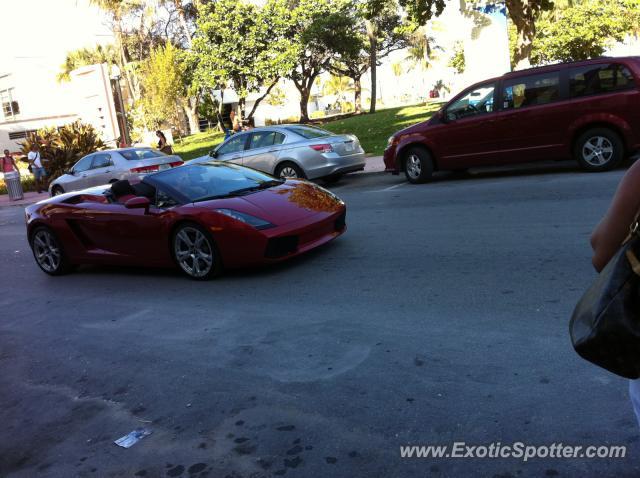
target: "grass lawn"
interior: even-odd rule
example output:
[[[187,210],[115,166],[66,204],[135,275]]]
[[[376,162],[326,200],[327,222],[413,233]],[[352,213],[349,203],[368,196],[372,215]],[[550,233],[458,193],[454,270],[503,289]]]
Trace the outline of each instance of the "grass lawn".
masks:
[[[346,133],[355,134],[359,139],[366,153],[376,156],[382,155],[390,136],[399,130],[428,119],[442,106],[437,103],[431,103],[427,105],[417,105],[379,110],[373,114],[365,114],[323,124],[321,127],[335,133]]]
[[[373,114],[364,114],[334,121],[329,121],[319,126],[335,133],[346,133],[355,134],[359,139],[366,153],[377,156],[382,155],[387,143],[388,137],[399,130],[430,118],[441,106],[437,103],[431,103],[427,105],[416,105],[385,109],[380,110]],[[186,161],[206,154],[224,139],[224,134],[217,132],[204,132],[189,136],[174,145],[174,151]]]
[[[216,131],[206,131],[183,138],[180,142],[176,142],[173,147],[175,153],[179,155],[183,160],[187,161],[205,155],[224,139],[224,134]]]

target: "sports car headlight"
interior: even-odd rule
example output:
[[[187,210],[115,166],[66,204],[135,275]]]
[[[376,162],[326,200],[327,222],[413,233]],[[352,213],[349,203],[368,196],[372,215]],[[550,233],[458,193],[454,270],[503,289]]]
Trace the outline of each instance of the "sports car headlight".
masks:
[[[235,210],[229,209],[216,209],[216,211],[253,227],[260,230],[263,229],[267,229],[275,226],[269,222],[260,218],[244,213]]]

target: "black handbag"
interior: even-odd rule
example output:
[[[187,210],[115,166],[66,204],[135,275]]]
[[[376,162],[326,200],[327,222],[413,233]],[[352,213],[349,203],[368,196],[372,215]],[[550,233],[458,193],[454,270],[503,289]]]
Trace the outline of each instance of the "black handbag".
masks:
[[[583,358],[613,373],[629,379],[636,379],[640,377],[640,263],[637,258],[640,251],[640,229],[636,219],[629,236],[623,245],[602,271],[577,304],[570,322],[570,335],[574,349]]]

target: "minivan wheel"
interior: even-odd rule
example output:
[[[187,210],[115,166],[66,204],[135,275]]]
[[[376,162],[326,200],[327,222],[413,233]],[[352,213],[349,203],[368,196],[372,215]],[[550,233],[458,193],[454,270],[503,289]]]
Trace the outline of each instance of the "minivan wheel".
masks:
[[[611,170],[622,161],[624,153],[624,145],[618,134],[606,128],[593,128],[582,134],[578,139],[574,147],[574,155],[580,165],[584,170],[595,172]]]
[[[405,175],[408,181],[415,184],[426,182],[431,179],[433,171],[433,161],[429,152],[422,148],[417,147],[413,147],[408,150],[404,156],[404,167]]]

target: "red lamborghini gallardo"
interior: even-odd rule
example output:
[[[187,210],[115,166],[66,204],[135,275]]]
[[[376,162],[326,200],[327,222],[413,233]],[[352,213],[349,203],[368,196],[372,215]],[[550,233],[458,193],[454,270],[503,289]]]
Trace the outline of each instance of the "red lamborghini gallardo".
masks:
[[[310,250],[335,238],[345,231],[345,205],[337,196],[315,184],[299,180],[277,179],[257,171],[233,164],[213,161],[206,163],[187,165],[150,175],[137,184],[121,181],[105,186],[59,195],[28,207],[25,211],[28,237],[36,262],[44,272],[54,275],[62,274],[79,264],[133,265],[155,267],[178,267],[192,279],[208,279],[220,273],[223,268],[233,268],[282,260]]]

